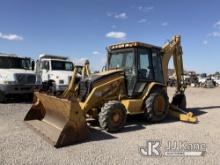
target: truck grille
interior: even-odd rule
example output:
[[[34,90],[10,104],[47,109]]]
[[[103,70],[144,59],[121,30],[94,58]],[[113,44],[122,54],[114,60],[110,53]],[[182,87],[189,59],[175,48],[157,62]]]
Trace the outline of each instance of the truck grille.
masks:
[[[15,74],[15,78],[17,83],[20,84],[35,84],[36,80],[36,76],[31,74]]]

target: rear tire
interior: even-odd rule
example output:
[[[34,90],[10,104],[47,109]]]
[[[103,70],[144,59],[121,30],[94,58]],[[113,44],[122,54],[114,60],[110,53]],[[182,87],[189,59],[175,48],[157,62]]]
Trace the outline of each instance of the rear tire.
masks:
[[[126,110],[123,104],[122,104],[118,101],[110,101],[106,103],[105,103],[101,110],[99,114],[99,123],[101,128],[109,132],[116,132],[122,129],[124,126],[126,122],[126,118],[127,114]]]
[[[156,89],[158,90],[153,91],[146,100],[145,103],[145,116],[149,122],[150,121],[153,122],[157,122],[161,121],[167,116],[168,112],[169,103],[169,99],[165,90],[161,89]]]

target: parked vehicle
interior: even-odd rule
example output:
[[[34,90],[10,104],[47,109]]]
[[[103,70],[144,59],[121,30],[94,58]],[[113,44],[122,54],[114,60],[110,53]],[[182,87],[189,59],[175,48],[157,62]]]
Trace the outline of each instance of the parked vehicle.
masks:
[[[37,88],[40,86],[40,82],[36,82],[36,76],[34,72],[34,67],[33,62],[30,57],[20,57],[14,54],[12,54],[0,53],[0,102],[5,102],[9,96],[11,96],[17,94],[32,94],[35,88]]]
[[[199,84],[204,84],[205,83],[207,78],[207,74],[205,73],[203,73],[199,75],[198,78]]]
[[[190,71],[192,72],[187,72],[184,76],[184,80],[187,85],[194,87],[198,87],[200,83],[199,84],[199,79],[196,74],[197,73]]]
[[[36,70],[37,78],[38,76],[40,80],[41,78],[42,85],[42,89],[46,91],[49,91],[55,94],[55,93],[59,92],[63,92],[68,85],[70,81],[72,76],[72,72],[74,68],[73,62],[68,59],[68,57],[58,56],[55,55],[41,54],[39,60],[37,60],[35,70]]]
[[[214,80],[210,77],[208,77],[203,85],[204,88],[213,88],[217,86],[218,86],[218,85],[215,80]]]
[[[219,86],[220,84],[220,75],[217,75],[213,77],[213,79]]]
[[[106,70],[96,74],[90,74],[81,79],[76,88],[76,81],[77,67],[73,72],[73,76],[66,91],[59,97],[52,96],[39,92],[35,92],[35,102],[27,114],[24,120],[28,125],[50,142],[56,147],[60,147],[72,144],[76,142],[80,142],[86,138],[89,130],[87,126],[86,115],[97,119],[101,128],[109,132],[116,132],[121,130],[126,123],[127,114],[132,115],[143,114],[147,121],[156,122],[164,120],[168,114],[173,116],[182,121],[195,123],[198,121],[196,116],[191,112],[185,111],[186,105],[186,97],[184,93],[186,86],[183,79],[183,67],[181,41],[180,36],[174,36],[172,40],[161,47],[139,42],[131,42],[115,44],[108,47],[108,52]],[[171,103],[169,100],[167,91],[168,65],[170,57],[173,57],[173,61],[175,65],[176,77],[177,77],[176,90]],[[89,74],[87,61],[82,68]]]

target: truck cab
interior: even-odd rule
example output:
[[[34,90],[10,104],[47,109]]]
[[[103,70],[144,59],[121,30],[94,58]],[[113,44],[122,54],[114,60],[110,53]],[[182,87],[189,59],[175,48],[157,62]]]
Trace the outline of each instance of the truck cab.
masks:
[[[32,66],[32,62],[31,58],[27,57],[20,57],[14,54],[12,54],[0,53],[0,102],[4,102],[7,97],[11,95],[20,94],[32,94],[35,88],[40,86],[38,85],[41,85],[36,82],[36,76],[33,70]]]
[[[40,58],[36,63],[36,72],[37,74],[41,79],[43,87],[43,90],[50,91],[54,93],[59,92],[63,92],[68,85],[71,79],[72,74],[74,67],[73,62],[70,61],[67,57],[52,55],[45,54],[41,54],[40,57]]]
[[[200,84],[204,84],[207,79],[207,74],[205,73],[203,73],[198,76],[198,80]]]

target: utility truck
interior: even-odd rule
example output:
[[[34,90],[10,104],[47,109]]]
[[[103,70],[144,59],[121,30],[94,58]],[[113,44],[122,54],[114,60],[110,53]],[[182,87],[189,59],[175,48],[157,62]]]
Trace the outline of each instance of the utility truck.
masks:
[[[71,79],[72,73],[72,72],[74,68],[73,62],[72,62],[66,57],[54,55],[45,54],[41,54],[36,62],[35,70],[38,78],[41,79],[42,85],[42,89],[45,91],[49,91],[53,93],[53,94],[64,91],[65,89],[68,85]]]
[[[30,57],[20,57],[14,54],[0,53],[0,102],[5,102],[10,96],[20,94],[20,95],[29,94],[33,94],[34,89],[40,85],[36,80],[36,76],[33,70],[34,70],[34,63]]]

